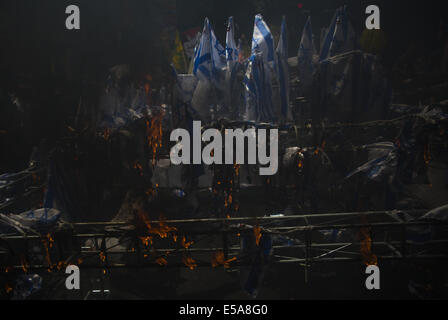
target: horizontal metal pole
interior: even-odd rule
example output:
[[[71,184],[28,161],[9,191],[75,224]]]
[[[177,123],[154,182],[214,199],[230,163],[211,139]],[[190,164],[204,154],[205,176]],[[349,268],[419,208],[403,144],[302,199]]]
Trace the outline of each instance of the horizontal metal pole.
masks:
[[[387,215],[400,212],[409,213],[424,213],[430,210],[426,210],[397,210],[375,211],[355,212],[333,213],[322,213],[304,214],[285,216],[254,217],[242,217],[220,218],[209,218],[187,219],[164,220],[163,223],[170,224],[184,224],[202,222],[231,222],[254,221],[260,222],[267,221],[272,221],[293,220],[311,218],[330,218],[358,216],[376,215],[387,214]],[[124,221],[117,221],[115,222],[111,221],[109,222],[91,222],[73,223],[73,227],[98,226],[118,226],[129,225],[129,223]],[[159,220],[150,221],[156,224],[162,222]]]

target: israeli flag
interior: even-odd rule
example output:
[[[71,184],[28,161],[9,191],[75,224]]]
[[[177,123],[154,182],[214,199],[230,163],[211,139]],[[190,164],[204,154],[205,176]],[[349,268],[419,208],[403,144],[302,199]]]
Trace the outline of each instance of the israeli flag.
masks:
[[[228,70],[232,70],[235,63],[238,62],[238,56],[239,54],[237,46],[235,41],[234,34],[234,28],[233,17],[230,17],[228,21],[227,31],[226,36],[226,59]]]
[[[210,25],[211,43],[211,48],[214,68],[216,68],[216,70],[220,70],[224,67],[226,66],[226,52],[225,48],[221,45],[216,36],[212,27]]]
[[[247,121],[272,121],[273,117],[272,96],[272,90],[270,82],[270,75],[265,71],[269,69],[265,67],[264,57],[260,54],[255,54],[250,57],[243,82],[245,88],[246,108],[244,119]]]
[[[280,99],[281,113],[284,119],[292,120],[289,109],[289,77],[288,54],[288,44],[287,35],[286,18],[283,16],[282,20],[280,37],[276,51],[276,71],[279,83],[280,95]]]
[[[253,33],[252,46],[252,55],[261,54],[265,62],[274,62],[274,44],[272,35],[270,30],[260,14],[257,14],[255,17],[254,29]]]
[[[333,17],[329,27],[323,41],[320,53],[319,61],[322,61],[330,57],[330,47],[333,40],[333,35],[334,37],[338,17],[339,17],[340,12],[340,8],[338,8],[335,13]]]
[[[193,68],[193,74],[201,80],[209,81],[213,81],[217,80],[220,70],[225,66],[225,49],[220,44],[216,37],[208,19],[209,18],[205,18],[203,30],[200,41],[195,53]]]
[[[350,22],[347,13],[346,5],[337,9],[334,15],[331,23],[323,42],[321,50],[320,55],[319,61],[322,61],[333,56],[355,49],[355,33],[353,27]]]
[[[298,52],[298,64],[299,78],[303,87],[307,87],[311,84],[313,71],[314,71],[313,62],[313,56],[316,55],[316,51],[313,39],[312,27],[311,22],[311,17],[308,17],[305,25],[303,30]]]

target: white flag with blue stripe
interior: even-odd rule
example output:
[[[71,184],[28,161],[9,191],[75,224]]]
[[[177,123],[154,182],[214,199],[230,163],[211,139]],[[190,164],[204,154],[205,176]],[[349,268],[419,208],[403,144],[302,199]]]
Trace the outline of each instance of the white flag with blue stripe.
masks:
[[[232,70],[236,62],[238,62],[238,49],[235,41],[234,32],[234,26],[233,17],[230,17],[228,21],[227,31],[226,36],[226,59],[228,70]]]
[[[215,81],[218,79],[219,73],[225,64],[225,49],[220,44],[215,35],[208,19],[209,18],[205,18],[203,30],[200,41],[195,53],[193,68],[193,74],[201,80]]]
[[[272,35],[270,30],[260,14],[257,14],[255,17],[254,29],[253,33],[252,46],[252,55],[261,54],[265,62],[274,62],[274,43]]]
[[[254,54],[249,59],[245,76],[243,81],[245,89],[246,106],[246,110],[243,118],[248,121],[264,121],[269,122],[273,120],[272,93],[271,83],[269,77],[271,76],[266,71],[267,69],[262,54]]]
[[[226,52],[225,48],[221,45],[216,36],[212,27],[210,26],[211,39],[212,43],[211,42],[212,48],[213,64],[215,69],[217,70],[221,70],[226,64]]]
[[[280,108],[283,119],[292,120],[291,114],[289,108],[289,88],[290,90],[289,81],[289,76],[288,53],[288,42],[287,35],[286,18],[284,16],[282,20],[280,37],[276,51],[276,71],[279,84],[280,98]]]

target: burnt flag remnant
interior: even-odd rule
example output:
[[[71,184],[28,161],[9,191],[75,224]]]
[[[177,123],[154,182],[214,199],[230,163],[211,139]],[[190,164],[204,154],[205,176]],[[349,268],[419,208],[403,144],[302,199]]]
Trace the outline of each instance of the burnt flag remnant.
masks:
[[[326,0],[293,3],[289,1],[177,1],[171,0],[125,1],[117,0],[79,1],[66,12],[68,3],[15,0],[0,3],[0,38],[3,44],[0,65],[0,299],[152,299],[156,300],[317,299],[447,299],[447,252],[448,147],[447,22],[440,7],[407,8],[394,1],[380,1],[371,9],[350,0],[343,7]],[[225,310],[257,310],[236,305],[232,308],[184,303],[179,315],[214,315]],[[265,304],[259,309],[270,315],[271,309]]]

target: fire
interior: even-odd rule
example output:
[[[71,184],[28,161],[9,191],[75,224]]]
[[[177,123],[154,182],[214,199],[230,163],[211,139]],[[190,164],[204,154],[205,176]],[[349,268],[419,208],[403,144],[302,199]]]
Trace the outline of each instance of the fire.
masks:
[[[145,237],[140,237],[141,240],[143,245],[146,247],[149,247],[150,243],[151,245],[153,244],[153,240],[151,236],[147,236]]]
[[[184,235],[181,242],[181,246],[186,249],[188,249],[194,242],[192,241],[188,242],[187,243],[186,238]]]
[[[21,263],[22,269],[26,274],[28,271],[28,267],[25,257],[22,256],[21,259]]]
[[[158,257],[156,260],[156,263],[162,266],[164,266],[168,264],[167,260],[166,259],[162,257]]]
[[[260,240],[262,236],[261,229],[258,225],[255,225],[253,231],[254,231],[255,241],[257,246],[259,246]]]
[[[230,192],[229,194],[226,198],[225,196],[225,201],[224,205],[226,208],[230,206],[231,205],[233,200],[232,195]]]
[[[146,122],[147,135],[148,145],[151,149],[153,158],[152,159],[152,163],[154,167],[156,160],[157,152],[162,146],[163,131],[162,126],[162,120],[166,112],[162,111],[152,117],[151,120],[147,119]]]
[[[133,164],[133,168],[139,171],[140,176],[143,176],[143,168],[141,164],[140,164],[138,160],[135,160]]]
[[[239,166],[239,164],[234,164],[235,174],[238,178],[239,175],[240,164]]]
[[[109,140],[109,139],[111,135],[111,130],[109,128],[105,128],[103,133],[103,137],[106,141]]]
[[[5,285],[5,290],[7,294],[11,293],[13,290],[13,288],[8,284]]]
[[[159,222],[156,224],[151,223],[143,210],[139,211],[139,216],[142,221],[145,225],[149,234],[153,234],[157,235],[161,238],[165,238],[168,237],[168,234],[177,231],[177,227],[171,227],[166,224],[163,216],[159,217]],[[150,236],[151,240],[153,239]]]
[[[52,248],[54,243],[54,240],[50,233],[48,233],[46,237],[47,237],[48,244],[49,248]]]
[[[52,248],[54,241],[50,234],[48,233],[45,238],[42,239],[43,247],[44,245],[45,254],[45,258],[50,269],[52,268],[52,264],[50,255],[49,250],[49,248]]]
[[[197,266],[197,265],[194,259],[190,257],[186,256],[183,256],[182,260],[185,265],[191,270],[194,270]]]
[[[321,152],[319,151],[323,151],[323,149],[324,149],[326,145],[326,141],[324,140],[321,145],[320,147],[316,147],[315,152],[314,150],[314,155],[318,156],[317,155]]]
[[[234,261],[238,258],[235,257],[225,260],[224,253],[223,251],[219,251],[217,252],[212,254],[211,263],[212,267],[214,267],[214,268],[220,265],[223,265],[225,269],[230,267],[230,262]]]
[[[63,261],[59,261],[57,264],[57,269],[60,270],[66,266],[67,264],[67,263]]]
[[[369,265],[377,265],[377,256],[371,252],[372,242],[372,241],[369,228],[361,228],[359,234],[361,248],[360,249],[361,254],[363,258],[363,262],[368,266]]]
[[[105,253],[104,252],[100,252],[99,255],[101,261],[104,262],[106,259]]]

